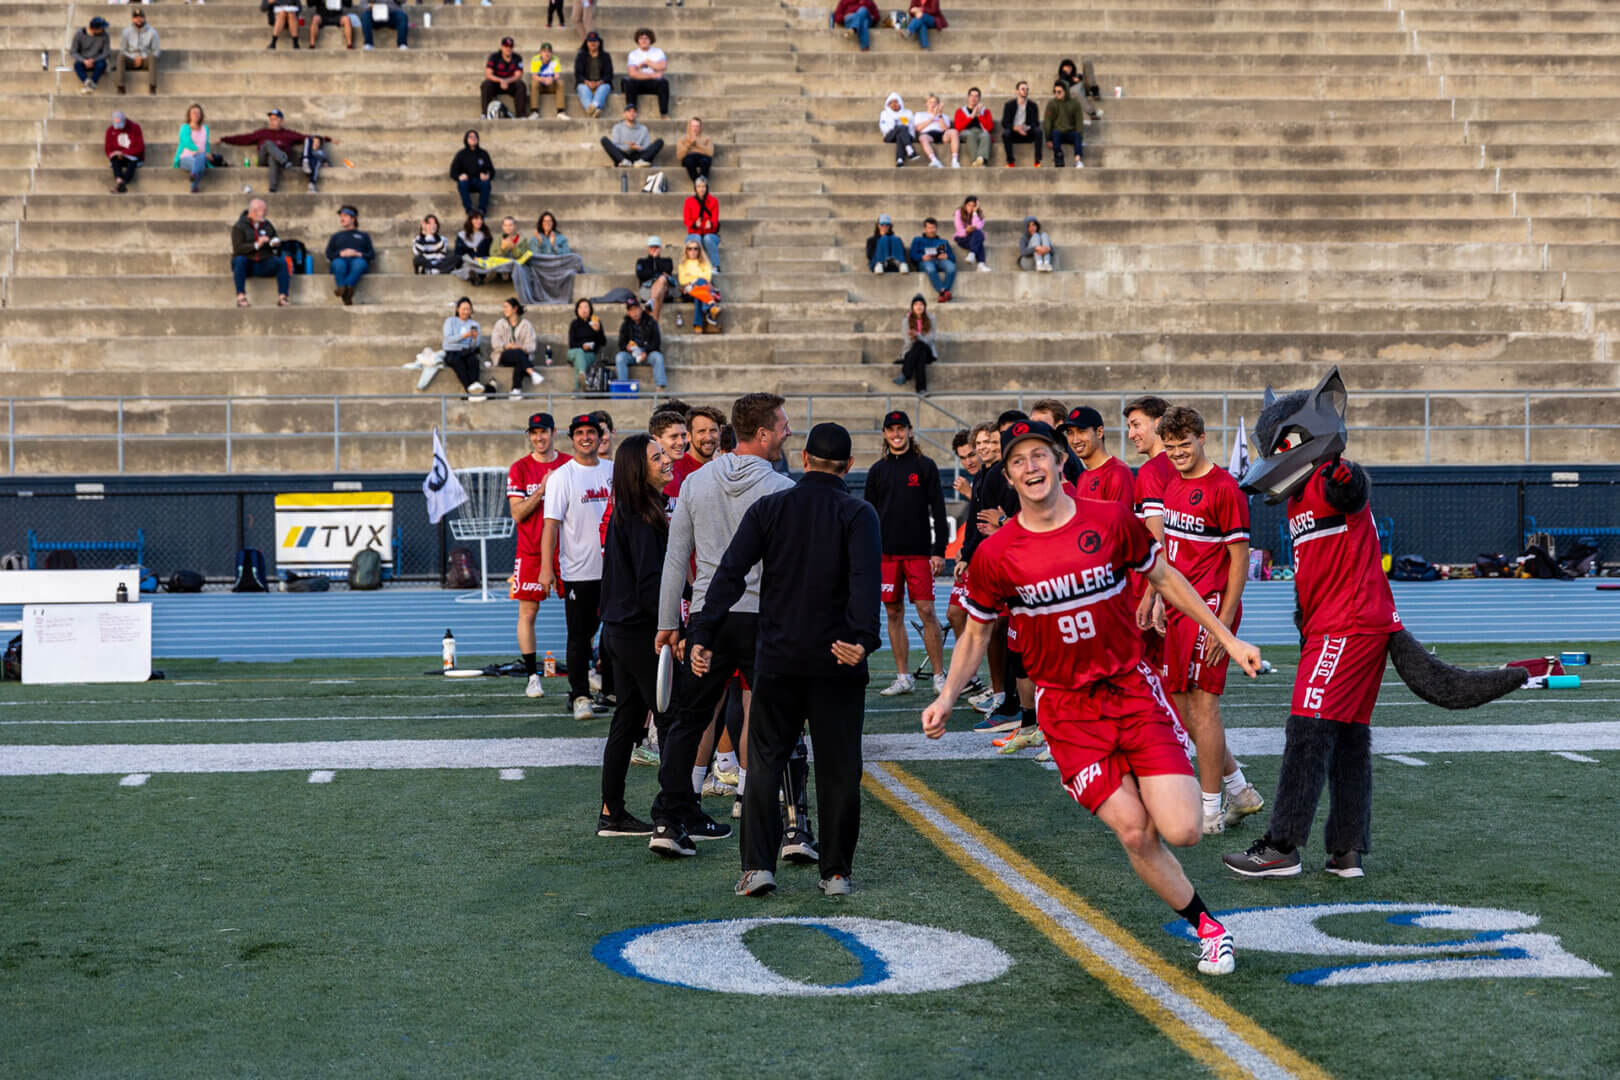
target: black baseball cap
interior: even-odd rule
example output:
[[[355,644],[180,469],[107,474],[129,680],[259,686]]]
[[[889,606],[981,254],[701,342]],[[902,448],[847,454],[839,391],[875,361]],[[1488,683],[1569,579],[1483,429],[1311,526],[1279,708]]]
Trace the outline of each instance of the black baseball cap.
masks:
[[[811,456],[829,461],[845,462],[852,457],[852,442],[850,434],[844,427],[835,423],[825,422],[815,425],[811,430],[807,439],[805,449]]]
[[[515,46],[515,41],[511,36],[501,38],[500,45],[503,47],[511,47]]]
[[[284,118],[284,113],[279,108],[275,108],[268,111],[267,116],[272,116],[280,118]]]
[[[538,429],[551,431],[555,429],[555,421],[552,415],[546,412],[538,412],[530,416],[527,427],[528,432]]]
[[[587,42],[594,41],[601,43],[603,39],[601,37],[599,33],[593,30],[587,34],[584,40]]]
[[[1015,409],[1011,409],[1002,412],[997,418],[996,425],[999,429],[1002,426],[1015,421],[1028,419],[1027,414],[1021,410]]]
[[[1001,433],[1001,452],[1004,458],[1010,454],[1012,448],[1016,443],[1032,438],[1038,438],[1048,443],[1058,454],[1063,454],[1065,449],[1060,443],[1058,437],[1051,427],[1043,422],[1031,420],[1018,420]]]
[[[568,431],[571,436],[578,429],[582,427],[589,427],[595,430],[599,436],[603,433],[600,424],[590,413],[576,415],[571,419]]]
[[[893,426],[903,426],[909,428],[912,426],[909,416],[903,411],[897,409],[886,414],[884,418],[882,427],[886,429]]]
[[[1058,425],[1057,430],[1060,434],[1066,428],[1092,429],[1105,426],[1103,418],[1098,410],[1088,406],[1079,406],[1069,411],[1064,421]]]

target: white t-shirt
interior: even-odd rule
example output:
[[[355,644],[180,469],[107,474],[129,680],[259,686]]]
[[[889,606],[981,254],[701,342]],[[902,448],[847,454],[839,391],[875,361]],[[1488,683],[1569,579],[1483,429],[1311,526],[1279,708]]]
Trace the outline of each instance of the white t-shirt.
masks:
[[[628,53],[628,69],[633,72],[637,68],[650,63],[663,62],[668,63],[665,51],[655,45],[647,49],[636,48]],[[657,77],[664,77],[660,73]]]
[[[601,522],[611,494],[613,467],[611,460],[602,460],[595,466],[581,466],[577,460],[571,460],[548,477],[543,518],[559,522],[559,558],[562,577],[565,582],[601,580],[602,575]]]

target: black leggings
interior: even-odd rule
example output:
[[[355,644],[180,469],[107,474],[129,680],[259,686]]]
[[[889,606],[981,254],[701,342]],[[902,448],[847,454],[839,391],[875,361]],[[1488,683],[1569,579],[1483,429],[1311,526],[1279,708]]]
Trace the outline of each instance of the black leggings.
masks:
[[[551,27],[554,16],[559,26],[566,26],[563,0],[548,0],[547,15],[547,28]]]
[[[464,389],[469,388],[479,382],[481,367],[480,354],[477,348],[466,350],[446,350],[445,355],[445,364],[459,379]]]
[[[712,167],[712,157],[694,152],[684,155],[680,163],[687,173],[690,179],[695,182],[698,177],[708,177]]]
[[[508,347],[502,351],[497,361],[498,366],[513,368],[512,390],[522,393],[525,376],[528,370],[532,368],[534,363],[532,357],[521,349],[514,347]]]
[[[925,342],[915,341],[903,356],[901,363],[901,374],[905,379],[914,380],[916,391],[920,393],[927,390],[927,366],[935,360],[934,352]]]
[[[581,697],[590,698],[589,673],[591,668],[593,639],[600,625],[599,613],[601,588],[601,580],[581,581],[568,580],[565,584],[566,659],[571,701]]]
[[[642,632],[604,625],[602,634],[603,658],[611,657],[614,668],[619,674],[617,689],[618,700],[604,748],[601,780],[602,800],[610,815],[624,811],[625,780],[632,750],[644,733],[648,714],[656,698],[656,655],[653,649],[654,631],[650,628]],[[662,744],[668,721],[668,713],[654,713],[653,721]]]

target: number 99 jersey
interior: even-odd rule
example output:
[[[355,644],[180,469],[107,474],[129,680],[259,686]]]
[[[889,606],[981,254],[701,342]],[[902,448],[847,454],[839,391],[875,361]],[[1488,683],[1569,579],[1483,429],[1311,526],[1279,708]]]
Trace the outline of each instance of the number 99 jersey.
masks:
[[[1003,603],[1009,611],[1009,647],[1018,650],[1026,670],[1038,687],[1075,690],[1134,671],[1143,657],[1143,638],[1136,625],[1127,585],[1127,571],[1148,572],[1159,558],[1160,546],[1132,512],[1120,503],[1075,499],[1076,514],[1061,528],[1042,533],[1024,529],[1018,515],[979,545],[971,561],[965,610],[975,622],[990,623]]]

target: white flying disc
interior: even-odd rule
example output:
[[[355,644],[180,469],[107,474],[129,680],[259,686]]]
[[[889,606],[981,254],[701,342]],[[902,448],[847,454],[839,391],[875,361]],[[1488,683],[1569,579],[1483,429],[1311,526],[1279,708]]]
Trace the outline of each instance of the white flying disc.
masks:
[[[671,702],[676,662],[673,648],[666,643],[660,651],[657,672],[657,678],[655,698],[655,711],[662,713],[667,711]]]
[[[442,672],[445,677],[456,678],[462,678],[479,677],[483,675],[482,669],[469,669],[456,668],[452,669],[446,669]]]

